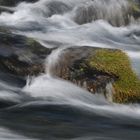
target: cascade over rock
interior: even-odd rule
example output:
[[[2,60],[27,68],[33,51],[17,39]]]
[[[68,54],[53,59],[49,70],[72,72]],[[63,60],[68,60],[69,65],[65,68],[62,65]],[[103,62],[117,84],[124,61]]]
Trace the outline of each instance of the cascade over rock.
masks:
[[[38,75],[45,72],[45,64],[44,66],[46,56],[50,54],[52,50],[53,49],[48,49],[42,46],[38,43],[32,39],[17,35],[12,34],[10,31],[6,30],[1,30],[0,33],[0,69],[1,71],[24,77]],[[64,50],[64,53],[58,58],[62,61],[58,61],[57,63],[51,70],[54,76],[60,77],[66,80],[70,81],[79,86],[94,93],[102,93],[102,92],[106,93],[106,87],[108,83],[112,82],[116,79],[115,75],[108,74],[104,72],[101,72],[95,69],[89,68],[85,60],[90,58],[88,56],[92,54],[90,53],[96,50],[96,49],[92,47],[84,46],[82,47],[76,49],[76,50],[72,48]]]

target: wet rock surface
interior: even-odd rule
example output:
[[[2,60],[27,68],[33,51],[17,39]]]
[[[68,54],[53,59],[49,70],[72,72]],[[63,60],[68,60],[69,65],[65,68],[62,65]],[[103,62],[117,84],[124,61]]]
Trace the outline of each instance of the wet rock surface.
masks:
[[[0,67],[1,71],[8,72],[9,72],[16,75],[23,76],[38,74],[38,73],[43,72],[43,68],[40,66],[42,66],[47,55],[48,55],[51,53],[51,49],[48,49],[42,46],[38,43],[32,39],[28,38],[18,35],[13,34],[10,32],[4,31],[0,31]]]
[[[39,0],[0,0],[0,5],[9,6],[14,6],[21,2],[35,2]]]
[[[64,79],[70,81],[79,86],[86,89],[91,92],[94,93],[102,93],[106,94],[106,87],[108,83],[112,83],[119,78],[115,75],[107,73],[103,71],[100,71],[95,68],[93,68],[89,65],[88,61],[90,61],[90,56],[95,54],[94,53],[96,52],[97,48],[87,46],[83,46],[83,47],[72,48],[65,50],[64,50],[63,54],[59,59],[59,63],[50,71],[52,72],[56,75],[63,78]]]

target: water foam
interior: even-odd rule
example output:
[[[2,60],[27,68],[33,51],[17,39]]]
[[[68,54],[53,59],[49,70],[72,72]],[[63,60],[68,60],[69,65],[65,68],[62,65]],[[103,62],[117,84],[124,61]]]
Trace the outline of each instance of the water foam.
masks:
[[[135,113],[139,115],[139,107],[134,110],[134,108],[129,106],[110,105],[103,99],[97,99],[95,96],[80,88],[75,86],[72,84],[62,80],[52,77],[53,73],[52,69],[55,69],[57,61],[62,53],[64,48],[68,48],[71,46],[91,46],[95,47],[121,49],[124,51],[135,51],[140,52],[139,29],[140,24],[134,24],[127,26],[118,27],[114,27],[107,22],[108,21],[114,23],[114,19],[113,17],[122,19],[121,24],[123,24],[123,8],[127,11],[128,6],[126,0],[118,0],[116,5],[116,0],[108,0],[107,3],[103,0],[103,6],[100,0],[93,1],[89,0],[56,0],[57,4],[53,1],[49,0],[39,0],[41,1],[32,4],[30,3],[22,3],[15,7],[15,11],[13,14],[4,12],[0,15],[0,25],[7,26],[12,29],[13,32],[19,34],[34,38],[41,43],[47,47],[59,47],[60,49],[54,51],[49,57],[47,62],[49,67],[46,71],[49,73],[49,76],[46,74],[38,77],[32,80],[24,87],[23,91],[32,97],[44,99],[52,102],[56,102],[74,104],[78,106],[83,106],[91,109],[98,110],[100,113],[108,111],[109,112],[125,114],[129,115]],[[77,15],[85,10],[87,14],[92,10],[97,12],[99,7],[101,11],[96,15],[96,18],[91,17],[89,17],[93,15],[87,15],[86,24],[77,24],[77,18],[81,18]],[[107,18],[102,14],[106,11],[107,13]],[[96,19],[102,18],[107,20],[100,20],[92,21]],[[57,7],[55,6],[59,3],[61,6]],[[77,10],[82,7],[82,11]],[[80,21],[81,19],[78,19],[78,23]],[[120,17],[116,17],[117,14]],[[92,5],[90,8],[90,3]],[[112,12],[108,12],[111,10]],[[83,18],[85,18],[85,14]],[[105,104],[105,106],[101,105]]]

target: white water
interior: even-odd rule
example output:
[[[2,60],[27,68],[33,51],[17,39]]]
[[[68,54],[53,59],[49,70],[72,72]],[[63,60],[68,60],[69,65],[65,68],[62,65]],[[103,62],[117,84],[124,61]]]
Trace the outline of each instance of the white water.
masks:
[[[129,6],[126,0],[117,0],[119,1],[111,0],[102,0],[103,4],[98,0],[93,1],[89,0],[57,0],[58,2],[51,0],[41,0],[33,4],[27,3],[22,3],[13,9],[16,11],[12,14],[8,13],[2,13],[0,16],[0,25],[7,26],[15,33],[23,35],[34,38],[41,43],[46,47],[58,47],[58,50],[56,50],[51,54],[47,60],[47,65],[48,67],[46,71],[47,73],[38,77],[34,78],[31,83],[26,85],[23,90],[27,94],[35,98],[40,98],[53,103],[65,104],[69,104],[85,108],[91,110],[96,110],[96,112],[106,115],[109,114],[115,115],[113,114],[124,115],[134,117],[140,117],[140,107],[132,105],[128,106],[123,105],[109,104],[102,98],[97,97],[78,87],[72,84],[57,78],[52,77],[54,73],[53,73],[52,69],[54,69],[59,59],[59,57],[62,53],[61,51],[66,48],[70,47],[81,46],[89,46],[105,48],[115,48],[120,49],[128,53],[128,54],[133,61],[133,56],[136,57],[140,62],[140,35],[136,33],[140,31],[140,23],[133,23],[127,26],[115,27],[106,22],[111,20],[112,24],[115,25],[115,19],[111,19],[115,16],[118,20],[122,19],[124,14]],[[83,7],[84,9],[88,8],[92,2],[93,7],[93,11],[97,10],[101,10],[100,15],[96,15],[96,19],[100,19],[95,21],[94,20],[86,24],[79,25],[75,20],[81,20],[81,16],[76,18],[78,12],[84,12],[77,9]],[[107,17],[104,17],[103,12],[105,12]],[[123,20],[119,22],[123,25]],[[51,2],[53,6],[49,6]],[[58,4],[63,5],[57,7]],[[138,71],[140,69],[135,69]],[[137,55],[134,53],[137,52]]]
[[[118,138],[111,136],[115,127],[115,133],[118,132],[117,136],[127,133],[131,138],[131,134],[135,135],[136,131],[127,129],[124,128],[125,124],[137,126],[137,124],[140,120],[140,106],[135,104],[125,105],[120,105],[107,102],[101,95],[93,95],[85,90],[73,84],[59,78],[55,75],[57,71],[61,66],[60,63],[63,63],[62,56],[66,49],[70,47],[74,48],[82,46],[87,46],[105,48],[115,48],[123,50],[130,56],[133,67],[140,76],[140,68],[139,64],[140,60],[140,24],[138,21],[132,22],[129,25],[125,26],[124,16],[126,16],[130,6],[126,0],[48,0],[40,0],[39,2],[33,3],[22,3],[15,7],[8,9],[16,12],[10,13],[3,12],[0,16],[0,25],[3,26],[9,27],[13,33],[24,35],[35,39],[46,47],[56,48],[48,58],[46,58],[46,73],[32,79],[28,78],[26,86],[22,89],[19,89],[5,84],[4,82],[0,81],[0,100],[8,101],[16,103],[20,103],[14,108],[26,107],[34,105],[53,105],[71,106],[78,108],[88,114],[89,112],[95,114],[93,117],[97,115],[95,126],[92,128],[97,128],[97,134],[100,133],[100,138],[98,135],[92,136],[88,135],[74,138],[70,140],[100,139],[113,140]],[[35,113],[33,109],[27,113],[25,108],[20,113],[16,112],[3,116],[3,113],[0,114],[1,127],[0,128],[0,139],[4,140],[11,139],[32,139],[27,136],[35,136],[43,137],[45,133],[52,135],[48,130],[51,130],[51,126],[48,119],[52,114],[46,115],[47,112]],[[58,118],[64,113],[60,113],[58,116],[54,113],[52,117],[54,122],[58,119],[59,128],[56,132],[61,134],[61,129],[65,132],[64,129],[73,129],[69,126],[74,122],[67,122],[68,126],[62,129]],[[111,118],[108,122],[104,117],[102,120],[98,120],[101,116]],[[103,120],[107,121],[106,124],[99,124]],[[82,129],[74,123],[74,128]],[[21,130],[21,135],[14,132],[20,130]],[[85,119],[82,125],[88,122],[85,117]],[[39,119],[44,115],[46,119]],[[114,125],[117,119],[119,124]],[[55,131],[56,123],[52,130]],[[119,27],[114,27],[117,25],[123,25]],[[13,131],[7,128],[11,128],[16,131]],[[20,90],[22,94],[17,94]],[[38,122],[42,122],[40,127]],[[47,125],[50,129],[46,129]],[[27,137],[23,137],[24,133]],[[91,124],[93,119],[90,119]],[[108,133],[111,135],[104,135]],[[131,17],[128,19],[131,21]],[[109,124],[111,120],[112,124]],[[85,125],[84,128],[88,128]],[[8,109],[12,109],[12,107]],[[78,120],[82,119],[82,117]]]
[[[111,116],[109,117],[116,115],[123,115],[129,117],[139,118],[140,116],[140,109],[139,105],[120,105],[109,103],[103,97],[99,95],[93,95],[90,93],[66,81],[47,76],[48,75],[43,75],[34,79],[30,84],[31,85],[26,85],[23,90],[25,92],[29,95],[35,98],[39,98],[42,99],[50,104],[60,104],[76,106],[81,108],[84,109],[95,112],[104,116],[109,115]],[[43,101],[40,103],[43,104]]]

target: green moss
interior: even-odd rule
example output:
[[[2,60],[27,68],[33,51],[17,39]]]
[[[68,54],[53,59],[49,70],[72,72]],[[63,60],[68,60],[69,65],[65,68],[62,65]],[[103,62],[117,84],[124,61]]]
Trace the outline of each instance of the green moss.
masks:
[[[140,17],[140,4],[131,0],[129,0],[130,6],[130,10],[129,10],[132,16],[133,14],[134,18],[136,18],[136,19]]]
[[[0,33],[11,33],[9,29],[5,27],[0,26]]]
[[[32,50],[32,52],[38,55],[45,55],[46,57],[46,54],[50,54],[52,50],[42,46],[42,45],[32,38],[27,38],[26,41],[26,45],[30,48],[28,49]]]
[[[102,50],[97,50],[95,55],[91,56],[90,59],[89,64],[90,66],[95,68],[100,71],[103,71],[107,73],[117,75],[115,76],[119,77],[117,81],[114,84],[114,86],[116,93],[114,96],[114,101],[122,103],[132,102],[136,102],[140,101],[140,81],[136,75],[133,71],[128,57],[125,53],[119,50],[104,50],[100,49]]]
[[[139,5],[135,5],[135,4],[132,6],[132,10],[136,12],[140,12]]]
[[[38,44],[35,40],[31,38],[27,38],[26,43],[28,44],[26,45],[32,46],[36,46]]]

